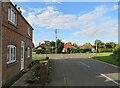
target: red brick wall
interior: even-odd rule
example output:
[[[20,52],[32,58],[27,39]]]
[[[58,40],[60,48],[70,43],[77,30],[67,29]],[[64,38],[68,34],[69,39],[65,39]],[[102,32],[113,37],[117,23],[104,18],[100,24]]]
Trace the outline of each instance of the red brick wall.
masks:
[[[7,2],[3,2],[5,3],[2,3],[2,17],[3,15],[2,20],[2,62],[3,68],[2,66],[3,71],[2,69],[3,76],[2,77],[3,81],[3,85],[7,80],[9,80],[15,76],[16,76],[16,74],[20,72],[21,62],[21,41],[24,41],[25,43],[25,48],[26,50],[28,46],[31,47],[31,52],[32,50],[32,29],[30,26],[31,30],[31,36],[30,36],[27,34],[28,30],[27,31],[29,24],[21,17],[23,16],[19,15],[21,14],[16,11],[17,15],[17,26],[15,26],[11,25],[8,21],[8,8],[9,6],[12,7],[12,4]],[[15,45],[16,47],[16,62],[8,64],[7,63],[7,46],[10,45]],[[31,62],[32,60],[32,51],[31,53],[31,57],[29,58],[27,58],[27,52],[25,49],[25,67],[26,69]]]

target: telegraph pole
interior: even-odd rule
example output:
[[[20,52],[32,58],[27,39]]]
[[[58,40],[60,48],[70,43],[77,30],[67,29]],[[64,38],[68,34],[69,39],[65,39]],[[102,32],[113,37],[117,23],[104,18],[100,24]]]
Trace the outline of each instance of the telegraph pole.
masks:
[[[55,52],[57,55],[57,29],[55,29]]]
[[[96,43],[96,54],[97,52],[98,48],[97,45],[97,41]]]

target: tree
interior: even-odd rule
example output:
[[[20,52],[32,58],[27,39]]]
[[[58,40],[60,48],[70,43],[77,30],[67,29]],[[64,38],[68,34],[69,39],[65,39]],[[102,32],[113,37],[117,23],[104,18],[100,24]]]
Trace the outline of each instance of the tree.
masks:
[[[102,42],[98,44],[98,47],[101,48],[106,48],[105,45],[106,44]]]
[[[93,46],[89,43],[86,43],[84,44],[83,45],[84,48],[90,48],[88,47]]]
[[[120,62],[120,44],[117,44],[113,51],[113,54],[116,55],[117,58]]]
[[[106,48],[115,48],[116,46],[117,45],[113,42],[109,42],[105,44]]]
[[[96,44],[98,48],[100,48],[102,44],[102,41],[100,40],[95,40],[95,43],[94,44],[96,48]]]
[[[55,47],[55,43],[56,42],[53,41],[49,42],[49,43],[46,47],[46,52],[48,53],[52,53],[50,54],[54,53]]]
[[[71,44],[76,47],[77,47],[79,46],[75,43]]]
[[[51,53],[55,53],[55,43],[56,42],[52,41],[50,43],[50,49]]]
[[[58,39],[56,40],[57,46],[57,53],[61,53],[63,49],[64,45],[63,41],[62,43],[60,39]]]
[[[35,48],[35,46],[33,42],[32,44],[32,48]]]

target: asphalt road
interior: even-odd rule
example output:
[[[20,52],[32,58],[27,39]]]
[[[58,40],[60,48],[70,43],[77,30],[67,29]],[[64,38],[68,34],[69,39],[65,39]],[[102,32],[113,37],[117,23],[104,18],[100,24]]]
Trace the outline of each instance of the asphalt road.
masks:
[[[120,82],[119,77],[120,75],[118,73],[118,68],[112,66],[107,64],[102,63],[98,61],[91,59],[90,59],[87,57],[91,54],[74,54],[70,55],[66,54],[63,54],[59,55],[48,55],[52,61],[52,78],[48,86],[120,86]]]

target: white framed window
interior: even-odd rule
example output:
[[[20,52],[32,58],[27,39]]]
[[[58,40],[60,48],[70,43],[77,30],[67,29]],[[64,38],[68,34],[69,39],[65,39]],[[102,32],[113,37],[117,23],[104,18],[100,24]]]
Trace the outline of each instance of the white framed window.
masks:
[[[30,55],[30,47],[28,47],[27,50],[27,56],[29,59]]]
[[[16,46],[12,45],[8,45],[7,50],[7,64],[11,63],[16,61]]]
[[[30,27],[28,27],[28,34],[30,37]]]
[[[12,22],[15,26],[16,24],[16,15],[15,11],[11,8],[9,6],[8,11],[8,21]]]
[[[10,22],[11,18],[11,10],[9,6],[8,11],[8,19]]]

